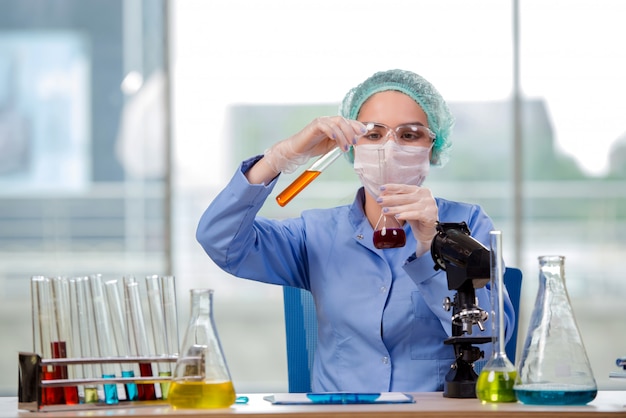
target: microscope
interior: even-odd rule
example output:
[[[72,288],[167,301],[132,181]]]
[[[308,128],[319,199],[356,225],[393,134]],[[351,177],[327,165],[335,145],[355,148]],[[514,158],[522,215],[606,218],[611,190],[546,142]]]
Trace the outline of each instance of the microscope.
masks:
[[[455,290],[454,299],[445,298],[443,305],[446,311],[452,310],[452,336],[444,341],[444,344],[453,345],[456,359],[445,378],[443,396],[451,398],[476,398],[475,386],[478,376],[474,370],[473,363],[484,356],[484,352],[473,345],[491,342],[491,337],[471,337],[473,326],[477,325],[482,332],[484,328],[484,323],[488,317],[488,313],[478,306],[474,290],[483,287],[490,281],[491,272],[490,263],[490,251],[479,242],[470,236],[470,230],[465,222],[459,223],[438,223],[436,235],[431,244],[431,254],[435,263],[435,270],[443,269],[447,274],[448,290]]]

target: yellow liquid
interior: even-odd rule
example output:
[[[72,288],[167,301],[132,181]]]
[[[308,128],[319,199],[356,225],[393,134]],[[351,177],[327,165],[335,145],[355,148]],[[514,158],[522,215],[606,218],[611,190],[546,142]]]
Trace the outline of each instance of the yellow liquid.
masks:
[[[476,386],[476,397],[484,403],[515,402],[517,401],[516,395],[513,389],[517,374],[516,371],[505,371],[483,370],[480,374]]]
[[[98,388],[88,387],[84,389],[84,402],[87,403],[97,403],[99,400],[97,389]]]
[[[184,382],[171,381],[168,396],[168,401],[174,409],[201,409],[224,408],[228,407],[235,403],[236,397],[232,381],[216,383],[194,382]]]

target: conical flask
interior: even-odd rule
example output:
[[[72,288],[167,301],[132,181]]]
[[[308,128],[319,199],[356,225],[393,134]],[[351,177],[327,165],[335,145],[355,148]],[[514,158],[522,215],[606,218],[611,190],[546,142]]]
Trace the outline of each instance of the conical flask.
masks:
[[[224,408],[234,404],[236,397],[235,392],[227,365],[214,323],[212,306],[213,300],[213,290],[207,289],[191,289],[191,314],[174,372],[168,396],[168,401],[173,408],[191,408],[195,409]]]
[[[374,229],[373,238],[374,246],[379,249],[386,249],[403,247],[406,243],[406,234],[396,217],[391,215],[389,216],[382,212]],[[387,183],[387,159],[385,155],[385,149],[382,148],[378,150],[378,165],[380,172],[379,174],[384,183]]]
[[[491,293],[492,354],[490,358],[481,371],[476,384],[476,394],[478,399],[485,403],[516,402],[517,400],[513,387],[516,379],[516,372],[515,367],[508,358],[505,351],[505,329],[504,306],[504,265],[502,257],[502,236],[501,231],[491,231],[490,235]]]
[[[583,405],[593,400],[597,393],[597,387],[569,299],[565,284],[563,256],[540,256],[539,261],[539,286],[536,300],[518,369],[518,376],[514,387],[518,400],[526,404],[549,405]]]

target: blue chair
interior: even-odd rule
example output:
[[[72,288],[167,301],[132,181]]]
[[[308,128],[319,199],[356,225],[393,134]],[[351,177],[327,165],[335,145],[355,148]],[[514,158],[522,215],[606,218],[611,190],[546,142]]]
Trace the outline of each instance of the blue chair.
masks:
[[[283,287],[286,336],[289,393],[306,393],[311,391],[310,375],[313,365],[314,355],[317,343],[317,324],[315,307],[312,296],[309,291],[291,287]],[[522,279],[522,271],[516,268],[506,268],[504,280],[516,314],[516,319],[512,337],[505,347],[506,354],[511,362],[515,363],[519,311]]]
[[[510,267],[505,269],[504,279],[505,287],[506,287],[516,315],[513,331],[511,338],[505,346],[505,351],[508,359],[515,365],[517,344],[520,304],[522,281],[522,273],[520,269]]]

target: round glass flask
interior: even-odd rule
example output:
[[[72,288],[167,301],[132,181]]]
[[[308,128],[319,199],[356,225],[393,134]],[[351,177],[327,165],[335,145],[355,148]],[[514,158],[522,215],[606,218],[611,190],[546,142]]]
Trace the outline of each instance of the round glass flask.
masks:
[[[525,404],[548,405],[584,405],[596,398],[597,387],[574,315],[565,285],[564,256],[539,256],[539,286],[536,299],[518,368],[518,375],[514,387],[518,400]]]
[[[192,409],[226,408],[235,403],[236,397],[235,392],[227,365],[214,323],[212,306],[213,300],[213,290],[207,289],[191,289],[191,316],[184,337],[179,357],[176,364],[168,395],[168,401],[173,408]]]

